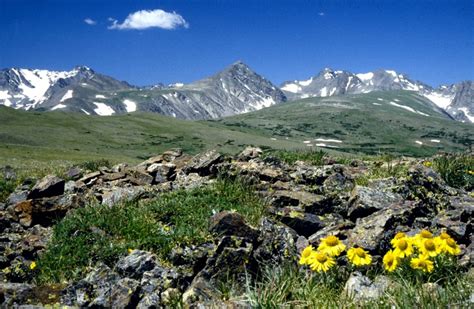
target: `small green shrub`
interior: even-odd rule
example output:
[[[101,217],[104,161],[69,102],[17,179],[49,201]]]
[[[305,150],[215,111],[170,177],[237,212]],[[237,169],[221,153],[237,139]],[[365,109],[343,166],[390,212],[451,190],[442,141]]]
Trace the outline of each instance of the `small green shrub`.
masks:
[[[79,165],[80,168],[91,171],[96,171],[100,168],[102,167],[106,167],[108,168],[112,167],[112,163],[109,160],[105,159],[101,159],[97,160],[94,160],[86,161],[80,164]]]
[[[17,183],[15,180],[7,179],[6,179],[2,176],[0,176],[0,202],[5,202],[5,201],[8,197],[14,190],[16,187]]]
[[[453,187],[459,188],[463,188],[469,191],[474,189],[474,156],[467,154],[446,154],[435,157],[432,163],[433,169],[439,173],[441,177],[445,180],[447,184]]]
[[[252,188],[239,181],[218,180],[213,185],[188,191],[183,190],[162,195],[154,201],[143,203],[132,202],[111,207],[96,205],[92,205],[78,210],[66,217],[54,227],[53,236],[45,252],[38,261],[39,282],[60,282],[67,280],[80,278],[88,266],[100,261],[111,265],[130,248],[155,251],[161,258],[166,259],[172,248],[179,245],[198,244],[209,240],[211,236],[208,231],[208,222],[213,213],[224,210],[234,210],[239,212],[251,223],[256,224],[262,216],[265,206],[261,199],[255,195]]]
[[[304,161],[317,166],[324,165],[324,160],[327,156],[327,153],[322,150],[299,150],[291,151],[279,150],[274,151],[269,151],[264,154],[265,157],[269,156],[273,156],[278,158],[284,162],[289,164],[293,164],[297,161]]]

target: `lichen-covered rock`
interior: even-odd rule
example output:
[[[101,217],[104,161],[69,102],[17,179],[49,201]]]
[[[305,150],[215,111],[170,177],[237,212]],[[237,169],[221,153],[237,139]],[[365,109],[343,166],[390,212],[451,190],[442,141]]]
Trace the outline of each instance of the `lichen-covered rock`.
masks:
[[[112,301],[111,293],[113,288],[120,279],[120,276],[114,272],[107,266],[103,264],[98,264],[85,278],[80,280],[76,283],[72,284],[66,288],[62,297],[61,303],[69,306],[90,307],[111,307]]]
[[[110,305],[111,308],[133,308],[137,306],[138,302],[138,295],[140,283],[136,280],[128,278],[121,279],[112,287],[110,295],[111,300]]]
[[[400,203],[402,199],[401,195],[387,191],[382,191],[378,189],[374,189],[367,187],[357,186],[353,189],[349,203],[348,216],[355,221],[355,219],[367,216],[373,213],[386,207],[391,204]]]
[[[222,211],[212,216],[210,220],[209,230],[213,233],[220,236],[235,236],[248,238],[251,240],[255,240],[258,236],[258,231],[248,225],[245,221],[244,217],[238,213],[234,212],[226,211]]]
[[[372,252],[379,252],[386,250],[390,247],[389,241],[395,234],[397,226],[404,225],[410,225],[414,220],[417,214],[422,207],[420,205],[410,201],[406,201],[402,203],[393,204],[366,217],[357,220],[355,228],[350,233],[348,241],[350,246],[360,246]]]
[[[33,286],[29,284],[23,283],[16,283],[0,282],[0,308],[11,308],[15,307],[19,305],[26,304],[30,300],[34,300],[34,295]]]
[[[145,193],[145,189],[140,186],[136,186],[132,187],[115,187],[109,191],[105,191],[102,195],[102,205],[112,206],[119,202],[131,201],[138,198]]]
[[[128,255],[122,258],[117,262],[116,267],[117,272],[121,275],[126,277],[130,277],[136,279],[141,278],[144,272],[151,270],[157,265],[156,259],[155,255],[149,252],[140,250],[132,250]]]
[[[254,250],[253,255],[254,260],[260,265],[264,266],[269,264],[276,265],[284,262],[296,260],[297,254],[295,242],[298,236],[295,231],[290,228],[275,222],[267,218],[263,218],[260,224],[259,231],[260,229],[260,235],[258,239],[258,247]]]
[[[216,151],[212,150],[201,154],[200,154],[192,158],[191,162],[184,168],[186,174],[192,173],[196,173],[202,176],[208,176],[218,171],[213,167],[218,163],[222,162],[223,156]]]
[[[272,209],[272,213],[277,217],[279,221],[290,227],[298,233],[298,235],[302,235],[308,237],[315,233],[319,230],[325,227],[325,223],[321,220],[319,216],[309,213],[305,213],[301,208],[295,207],[284,207],[280,209]]]

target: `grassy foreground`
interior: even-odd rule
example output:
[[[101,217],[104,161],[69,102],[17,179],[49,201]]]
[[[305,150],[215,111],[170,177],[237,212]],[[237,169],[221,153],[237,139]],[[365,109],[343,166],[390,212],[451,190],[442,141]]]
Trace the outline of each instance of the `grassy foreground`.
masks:
[[[211,239],[208,229],[208,221],[214,212],[226,210],[236,211],[243,215],[250,223],[256,224],[264,213],[265,204],[257,197],[249,186],[238,181],[219,180],[209,187],[163,194],[153,201],[141,203],[134,202],[116,205],[112,207],[95,205],[76,210],[73,214],[65,218],[55,226],[53,238],[46,251],[38,262],[39,275],[38,280],[44,283],[54,283],[81,278],[88,266],[99,261],[111,265],[129,249],[138,249],[154,251],[165,260],[170,251],[176,246],[202,243]]]

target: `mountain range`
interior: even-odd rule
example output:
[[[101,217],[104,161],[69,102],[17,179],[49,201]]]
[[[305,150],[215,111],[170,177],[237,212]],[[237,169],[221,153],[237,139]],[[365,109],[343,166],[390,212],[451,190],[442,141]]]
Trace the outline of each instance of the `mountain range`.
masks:
[[[65,72],[11,68],[0,71],[0,104],[17,109],[44,111],[63,111],[105,116],[139,111],[157,113],[181,119],[197,120],[218,118],[240,114],[291,101],[314,97],[323,97],[367,93],[377,91],[403,90],[412,91],[429,99],[428,103],[439,109],[449,118],[463,122],[474,122],[474,81],[466,81],[451,85],[434,88],[424,83],[412,80],[405,74],[401,74],[391,70],[378,70],[373,72],[357,74],[346,71],[323,70],[318,74],[306,80],[285,82],[279,88],[244,64],[239,61],[212,76],[187,84],[178,83],[166,86],[162,84],[145,87],[138,87],[99,73],[85,66],[80,66]],[[404,104],[392,102],[399,105]]]

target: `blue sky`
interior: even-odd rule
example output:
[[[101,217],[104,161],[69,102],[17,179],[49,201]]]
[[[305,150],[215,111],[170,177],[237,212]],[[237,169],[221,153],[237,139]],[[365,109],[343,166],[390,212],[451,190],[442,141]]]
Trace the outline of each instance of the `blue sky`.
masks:
[[[290,79],[305,79],[328,67],[356,72],[365,72],[380,68],[393,69],[435,86],[474,78],[474,1],[434,0],[322,1],[263,1],[216,1],[179,0],[170,1],[148,0],[79,0],[48,1],[44,0],[0,0],[0,68],[15,67],[69,70],[76,65],[87,65],[99,72],[139,85],[147,85],[156,83],[189,82],[212,74],[237,60],[242,60],[256,71],[277,84]],[[151,15],[143,14],[129,15],[144,10],[153,11]]]

